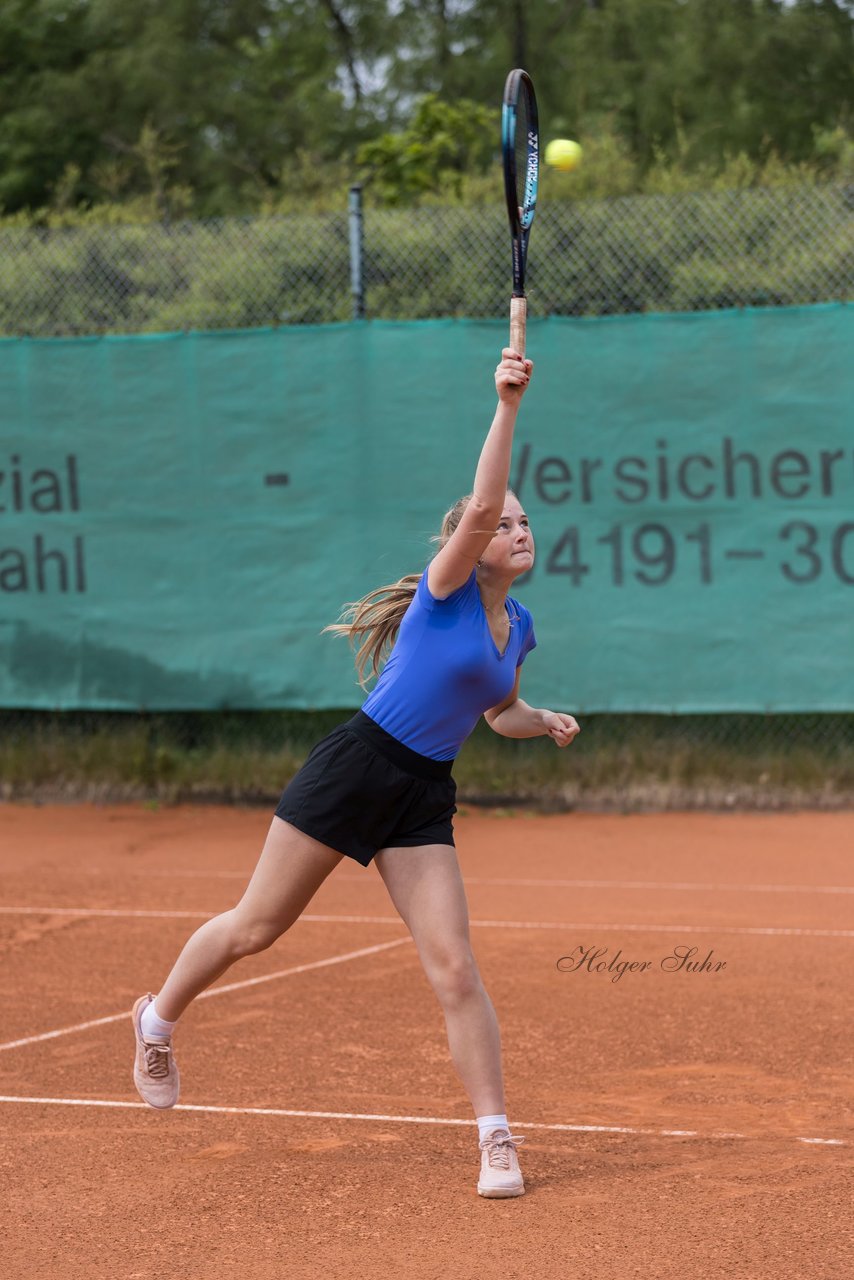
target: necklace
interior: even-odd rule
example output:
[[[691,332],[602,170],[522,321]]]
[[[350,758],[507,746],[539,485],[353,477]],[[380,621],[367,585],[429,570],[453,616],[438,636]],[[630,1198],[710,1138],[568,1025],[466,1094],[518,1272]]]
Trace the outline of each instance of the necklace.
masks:
[[[482,606],[487,613],[494,614],[498,611],[498,606],[492,607],[486,606],[482,599],[481,600]],[[516,619],[516,615],[512,615],[508,620],[511,627]],[[501,612],[506,614],[506,601],[503,601],[501,608]]]
[[[478,591],[483,609],[489,614],[493,614],[500,612],[506,615],[506,598],[501,604],[500,611],[498,606],[491,607],[486,605],[480,592]],[[509,617],[509,624],[512,628],[513,623],[517,620],[518,615],[514,613]]]

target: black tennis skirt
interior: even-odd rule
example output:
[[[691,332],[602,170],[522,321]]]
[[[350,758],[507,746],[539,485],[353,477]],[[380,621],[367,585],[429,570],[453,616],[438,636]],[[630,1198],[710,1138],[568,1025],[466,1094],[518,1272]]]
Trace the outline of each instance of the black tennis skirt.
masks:
[[[456,811],[456,784],[451,774],[452,760],[442,761],[423,756],[396,739],[360,710],[348,721],[340,725],[313,747],[304,764],[284,790],[275,814],[314,838],[367,867],[381,848],[444,844],[454,846],[452,816]]]

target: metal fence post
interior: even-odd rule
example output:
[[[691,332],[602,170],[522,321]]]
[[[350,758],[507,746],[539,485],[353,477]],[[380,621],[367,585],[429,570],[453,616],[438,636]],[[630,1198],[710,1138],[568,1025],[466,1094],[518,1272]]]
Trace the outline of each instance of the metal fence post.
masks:
[[[363,248],[364,238],[362,196],[362,188],[360,184],[353,184],[349,191],[349,229],[351,288],[353,303],[353,319],[365,319],[365,305],[363,267]]]

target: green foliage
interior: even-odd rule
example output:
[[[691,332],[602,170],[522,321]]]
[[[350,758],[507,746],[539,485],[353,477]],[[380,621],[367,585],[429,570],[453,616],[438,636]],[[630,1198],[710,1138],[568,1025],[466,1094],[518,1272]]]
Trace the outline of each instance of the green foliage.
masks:
[[[807,302],[850,296],[850,216],[843,191],[854,179],[852,6],[827,0],[610,0],[596,7],[538,0],[489,6],[473,0],[455,6],[360,0],[346,6],[288,1],[148,0],[142,11],[113,0],[11,0],[0,9],[0,199],[10,211],[0,219],[0,333],[69,334],[322,322],[350,317],[345,192],[356,176],[365,181],[368,311],[372,316],[499,315],[504,312],[506,240],[498,146],[498,95],[508,63],[524,60],[535,69],[544,141],[564,133],[582,142],[584,163],[570,175],[543,167],[536,239],[529,275],[531,313],[575,313]],[[255,220],[188,221],[205,214],[250,213]],[[756,199],[730,199],[726,193],[756,191]]]
[[[460,0],[453,4],[403,0],[245,0],[227,5],[218,0],[7,0],[0,8],[0,209],[42,219],[40,211],[127,205],[137,216],[175,219],[280,212],[330,204],[363,169],[377,203],[466,198],[496,148],[500,91],[509,66],[524,65],[534,72],[544,140],[567,135],[582,141],[586,158],[566,194],[587,197],[705,187],[777,168],[788,177],[802,164],[831,180],[851,174],[854,119],[854,7],[849,0],[599,0]]]
[[[191,191],[195,216],[254,210],[286,185],[288,160],[297,149],[312,149],[316,160],[353,147],[363,134],[358,110],[347,107],[344,89],[337,83],[341,49],[325,7],[306,0],[245,0],[226,6],[218,0],[148,0],[142,7],[119,0],[10,0],[0,11],[0,46],[11,52],[0,81],[0,205],[8,210],[43,208],[70,165],[77,166],[76,201],[85,205],[149,195],[159,204],[161,216],[180,216],[184,209],[174,205],[175,192]]]
[[[395,205],[411,202],[426,193],[461,196],[463,175],[483,173],[493,159],[498,123],[498,114],[465,98],[450,104],[430,93],[419,103],[409,128],[400,133],[390,133],[362,145],[356,153],[356,162],[362,169],[362,181],[372,188],[376,199],[382,204]]]
[[[94,213],[53,212],[44,228],[28,228],[20,218],[0,226],[0,334],[67,335],[106,332],[149,332],[347,320],[351,315],[347,213],[307,214],[160,224],[152,213],[147,223],[126,222],[127,209],[119,205],[111,225],[103,227]],[[801,183],[704,192],[676,188],[670,177],[667,193],[580,201],[546,197],[537,215],[536,250],[529,263],[528,291],[531,314],[595,314],[807,303],[850,298],[854,268],[849,187]],[[507,225],[497,191],[482,202],[366,210],[367,313],[374,318],[505,315],[509,274]]]
[[[583,732],[568,751],[558,751],[548,739],[510,740],[497,736],[481,721],[462,749],[454,769],[460,804],[520,805],[543,810],[676,808],[850,808],[854,799],[854,716],[845,714],[675,716],[599,714],[582,719]],[[0,801],[141,801],[149,804],[210,800],[273,805],[316,741],[352,714],[352,708],[319,712],[207,712],[134,715],[128,713],[0,711]]]
[[[21,225],[0,231],[0,333],[67,334],[106,332],[155,332],[199,328],[239,328],[278,323],[307,323],[349,319],[350,312],[347,219],[341,214],[318,219],[283,217],[179,223],[165,227],[150,218],[147,224],[123,221],[126,209],[119,207],[120,215],[106,231],[92,212],[74,229],[67,213],[52,220],[50,228],[35,232]]]

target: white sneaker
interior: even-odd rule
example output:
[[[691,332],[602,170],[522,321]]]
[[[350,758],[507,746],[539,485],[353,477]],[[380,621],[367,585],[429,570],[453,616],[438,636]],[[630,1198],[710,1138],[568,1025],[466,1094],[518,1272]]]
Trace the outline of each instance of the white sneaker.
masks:
[[[136,1042],[136,1050],[133,1077],[135,1086],[143,1100],[151,1106],[160,1109],[173,1107],[178,1100],[180,1079],[177,1065],[172,1052],[171,1037],[144,1039],[140,1025],[142,1011],[155,998],[150,992],[136,1001],[131,1014]]]
[[[523,1136],[513,1136],[506,1128],[491,1130],[479,1144],[482,1154],[481,1171],[477,1189],[479,1195],[490,1198],[507,1198],[521,1195],[526,1192],[515,1148],[526,1140]]]

